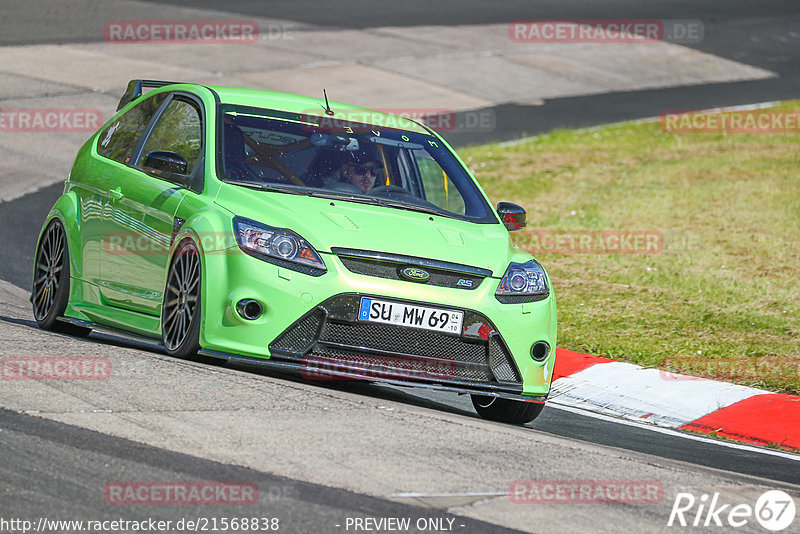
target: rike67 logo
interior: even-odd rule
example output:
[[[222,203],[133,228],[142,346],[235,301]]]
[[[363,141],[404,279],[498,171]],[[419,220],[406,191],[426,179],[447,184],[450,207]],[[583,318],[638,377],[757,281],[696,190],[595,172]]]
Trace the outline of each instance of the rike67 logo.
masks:
[[[704,494],[698,499],[691,493],[680,492],[676,496],[667,525],[685,527],[743,527],[755,521],[763,528],[774,532],[781,531],[793,524],[796,512],[794,500],[790,495],[780,490],[769,490],[760,495],[754,506],[744,503],[727,503],[720,499],[720,495],[717,491],[711,496]]]

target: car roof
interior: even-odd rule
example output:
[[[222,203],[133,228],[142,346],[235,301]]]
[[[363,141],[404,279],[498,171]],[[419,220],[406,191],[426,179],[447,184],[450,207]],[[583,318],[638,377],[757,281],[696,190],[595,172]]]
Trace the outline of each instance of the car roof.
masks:
[[[427,129],[418,123],[407,118],[379,111],[346,104],[335,101],[329,101],[331,109],[336,113],[332,116],[325,116],[325,100],[321,99],[285,93],[262,90],[219,86],[205,86],[218,94],[221,103],[248,106],[323,117],[332,122],[338,121],[355,122],[404,130],[425,134],[430,133]],[[424,110],[416,110],[420,114],[424,114]],[[432,114],[436,112],[431,110],[426,112]]]

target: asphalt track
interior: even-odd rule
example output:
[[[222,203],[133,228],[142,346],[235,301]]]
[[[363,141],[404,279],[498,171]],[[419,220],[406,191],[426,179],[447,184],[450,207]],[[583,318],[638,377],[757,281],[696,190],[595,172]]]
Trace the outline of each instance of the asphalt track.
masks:
[[[666,109],[696,109],[800,97],[800,8],[796,1],[683,2],[536,2],[512,0],[501,4],[475,1],[441,2],[324,1],[308,2],[226,2],[224,7],[210,0],[190,3],[243,16],[259,16],[334,27],[367,28],[381,25],[412,26],[423,24],[456,25],[531,19],[651,18],[700,19],[705,24],[705,39],[694,48],[778,73],[778,77],[764,80],[679,87],[547,100],[540,107],[505,104],[493,108],[499,126],[492,132],[453,135],[450,140],[457,144],[507,139],[563,127],[585,126],[657,115]],[[121,516],[142,519],[143,510],[106,507],[96,489],[106,481],[136,473],[139,479],[168,480],[256,480],[262,488],[280,488],[280,501],[259,503],[259,515],[279,510],[294,532],[330,530],[347,515],[424,517],[444,513],[373,496],[205,458],[191,447],[175,452],[48,419],[0,410],[0,442],[5,452],[0,467],[0,509],[13,510],[16,517],[73,517],[77,514],[96,519]],[[800,484],[800,465],[796,459],[766,451],[682,436],[550,407],[525,431],[557,437],[577,451],[591,443],[606,447],[620,457],[631,457],[642,463],[674,465],[701,478],[708,467],[737,482],[767,485]],[[1,45],[98,41],[97,21],[109,19],[109,13],[81,11],[79,1],[67,8],[57,2],[6,2],[0,33]],[[58,183],[0,206],[0,278],[21,287],[29,288],[35,238],[42,220],[62,188]],[[363,397],[367,403],[397,403],[410,409],[472,420],[477,417],[466,398],[357,384],[329,387],[331,392]],[[71,347],[80,346],[90,355],[101,350],[142,349],[138,344],[93,335],[88,341],[63,338]],[[209,514],[208,510],[149,508],[146,514],[165,518]],[[506,532],[503,528],[458,516],[467,532]],[[32,321],[3,315],[0,319],[0,333],[8,326],[36,333]],[[243,368],[266,383],[286,379]],[[4,336],[3,355],[21,350]],[[186,2],[153,2],[157,4],[190,5]],[[241,511],[219,509],[214,515]],[[143,362],[156,353],[142,352]],[[40,352],[58,354],[58,348]]]
[[[279,517],[288,532],[336,532],[347,517],[452,518],[462,532],[504,532],[475,519],[508,525],[513,516],[541,515],[536,507],[517,507],[504,512],[502,521],[492,514],[492,506],[502,507],[503,493],[511,480],[655,479],[663,482],[665,497],[660,509],[595,509],[596,531],[614,531],[614,520],[622,531],[660,532],[674,491],[713,488],[729,496],[782,488],[798,496],[798,459],[777,452],[664,433],[550,407],[526,429],[485,422],[478,418],[465,398],[357,383],[312,383],[243,366],[215,367],[172,359],[144,344],[100,333],[81,340],[39,331],[28,318],[20,292],[4,293],[0,316],[5,345],[16,347],[19,354],[56,355],[109,355],[114,370],[110,384],[30,383],[4,381],[4,403],[15,411],[0,410],[0,440],[5,454],[0,466],[0,517],[66,519],[176,519],[203,517]],[[122,507],[104,502],[103,487],[112,481],[244,481],[257,484],[261,497],[256,505],[247,507],[153,506]],[[504,466],[505,476],[465,475],[486,470],[483,464]],[[298,462],[310,464],[304,477],[285,476]],[[563,507],[546,516],[548,520],[580,509]],[[525,532],[547,531],[523,520]],[[365,486],[365,491],[336,489],[353,485]],[[580,530],[566,520],[562,532]],[[374,489],[401,486],[405,493]],[[407,482],[394,482],[403,472]]]
[[[2,484],[2,516],[37,521],[43,514],[50,520],[78,519],[140,521],[148,517],[158,521],[222,517],[239,517],[278,518],[288,532],[307,532],[334,530],[352,516],[391,517],[408,517],[413,525],[421,518],[449,518],[463,533],[512,533],[517,531],[492,524],[342,490],[304,482],[156,448],[53,421],[0,409],[2,428],[0,439],[4,452],[0,473]],[[126,481],[133,472],[141,480],[196,481],[199,475],[203,481],[235,482],[244,481],[257,484],[262,498],[254,505],[208,507],[200,505],[172,506],[148,506],[146,512],[133,507],[121,507],[107,502],[102,490],[109,481]],[[421,532],[414,527],[407,532]]]
[[[457,25],[488,23],[505,23],[517,20],[624,19],[696,19],[703,23],[705,30],[703,42],[685,45],[698,50],[776,72],[780,77],[767,80],[701,85],[653,90],[613,92],[592,96],[548,99],[542,106],[502,105],[491,108],[497,120],[497,128],[491,132],[459,132],[451,134],[447,140],[457,145],[511,139],[561,128],[581,127],[661,115],[666,110],[692,110],[798,98],[800,91],[800,6],[793,0],[772,1],[746,0],[734,2],[681,0],[645,1],[616,0],[597,2],[592,0],[566,1],[553,0],[545,1],[516,0],[500,2],[473,0],[378,2],[369,0],[296,2],[282,1],[265,3],[254,0],[226,2],[226,10],[247,16],[266,16],[334,27],[366,28],[378,26]],[[179,6],[204,5],[209,8],[219,6],[212,0],[193,2],[186,0],[155,0],[154,3],[167,3]]]
[[[205,8],[225,12],[230,16],[257,17],[337,28],[365,29],[380,26],[461,25],[511,22],[517,20],[552,19],[694,19],[703,22],[704,36],[702,42],[684,45],[697,50],[774,72],[778,77],[762,80],[692,85],[664,89],[612,92],[591,96],[547,99],[542,105],[505,104],[490,108],[496,118],[496,127],[491,131],[452,132],[447,139],[457,145],[512,139],[556,129],[596,125],[616,121],[658,116],[668,110],[691,110],[799,98],[800,90],[800,5],[794,0],[759,1],[745,0],[735,2],[678,0],[648,1],[615,0],[603,2],[589,0],[532,2],[528,0],[490,2],[478,0],[410,1],[339,0],[281,1],[234,0],[221,4],[213,0],[150,0],[154,6],[153,19],[166,4],[173,8]],[[5,16],[0,22],[0,45],[71,42],[99,42],[104,38],[100,29],[108,18],[124,18],[112,6],[84,0],[74,2],[6,0]],[[338,43],[345,50],[350,43]]]

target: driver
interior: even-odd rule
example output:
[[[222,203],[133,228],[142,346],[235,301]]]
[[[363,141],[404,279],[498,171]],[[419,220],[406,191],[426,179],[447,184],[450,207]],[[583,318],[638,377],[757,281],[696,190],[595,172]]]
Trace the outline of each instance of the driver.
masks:
[[[350,184],[358,188],[362,193],[366,193],[374,187],[378,178],[384,176],[382,164],[375,155],[364,152],[350,153],[350,157],[346,158],[339,169],[339,181]]]

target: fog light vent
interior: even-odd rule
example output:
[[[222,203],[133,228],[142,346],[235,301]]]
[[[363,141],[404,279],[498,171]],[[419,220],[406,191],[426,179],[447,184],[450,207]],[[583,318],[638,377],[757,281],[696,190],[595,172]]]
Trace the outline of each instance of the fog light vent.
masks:
[[[262,306],[258,301],[251,299],[243,299],[237,302],[236,308],[239,315],[245,319],[250,320],[256,320],[262,315]]]
[[[550,347],[548,343],[544,341],[538,341],[532,345],[531,350],[531,357],[536,361],[543,361],[547,359],[549,355]]]

